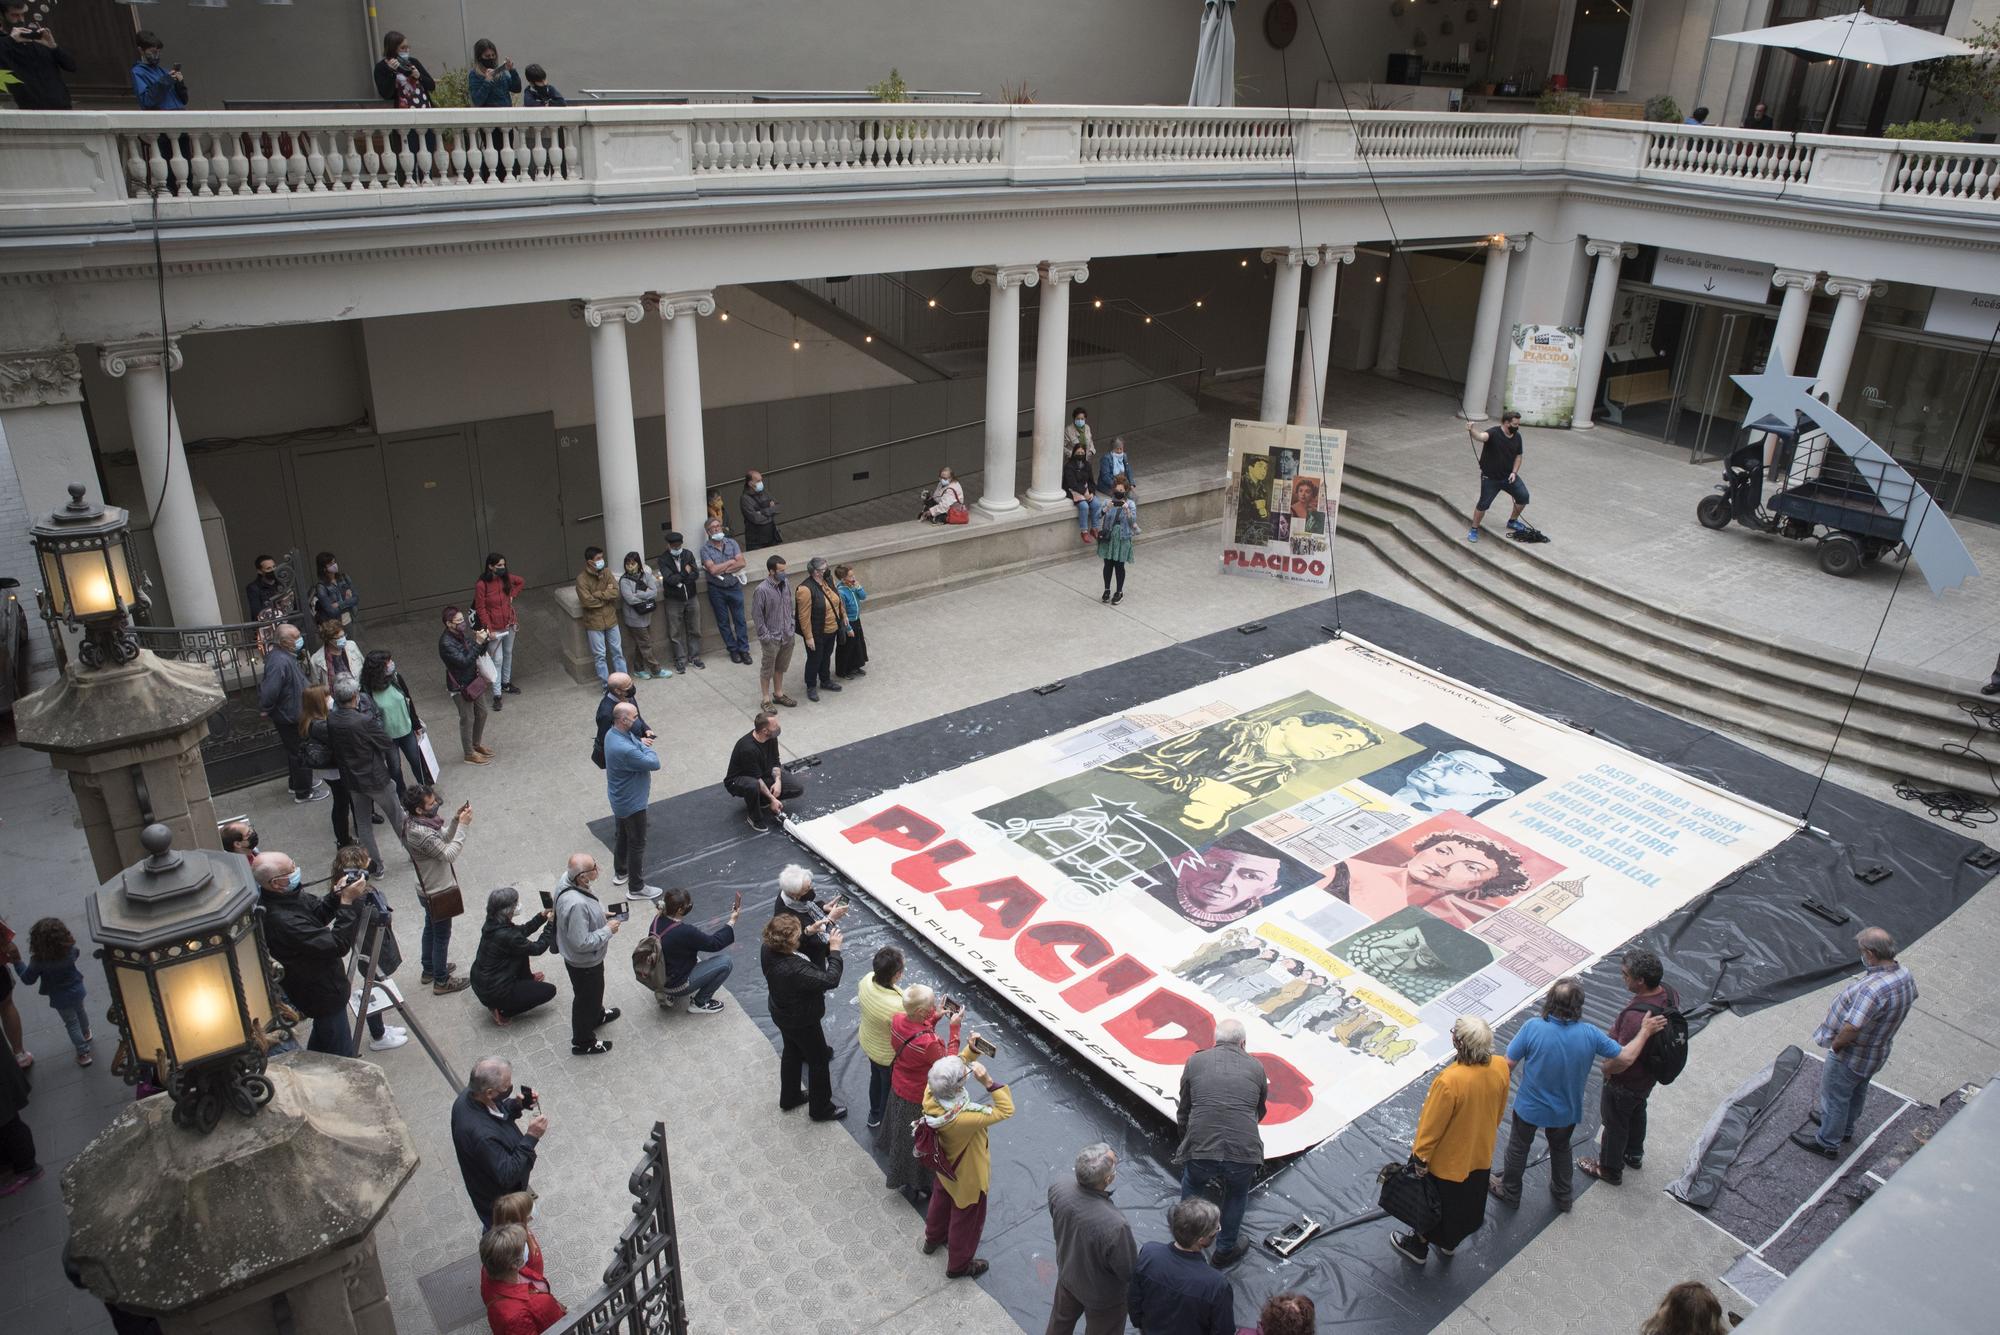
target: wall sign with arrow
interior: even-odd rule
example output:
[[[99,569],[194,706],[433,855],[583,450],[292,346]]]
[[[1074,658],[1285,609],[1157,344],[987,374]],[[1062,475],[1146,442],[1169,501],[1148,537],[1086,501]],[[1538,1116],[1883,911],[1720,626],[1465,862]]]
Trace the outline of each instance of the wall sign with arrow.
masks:
[[[1774,265],[1667,249],[1660,249],[1654,267],[1653,281],[1656,286],[1713,296],[1724,299],[1754,303],[1764,303],[1770,291]]]

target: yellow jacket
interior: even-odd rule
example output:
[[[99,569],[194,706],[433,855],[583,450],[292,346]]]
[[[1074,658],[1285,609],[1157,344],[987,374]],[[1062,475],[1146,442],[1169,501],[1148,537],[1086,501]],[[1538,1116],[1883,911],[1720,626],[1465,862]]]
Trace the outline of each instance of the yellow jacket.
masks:
[[[1462,1182],[1476,1170],[1491,1167],[1497,1131],[1508,1101],[1510,1067],[1506,1058],[1496,1055],[1485,1065],[1470,1066],[1455,1061],[1436,1076],[1425,1099],[1411,1153],[1426,1164],[1432,1175],[1444,1181]]]
[[[955,1174],[951,1179],[939,1178],[936,1189],[945,1190],[955,1205],[962,1208],[974,1205],[989,1188],[991,1165],[988,1131],[991,1126],[1013,1116],[1015,1109],[1008,1089],[1004,1085],[992,1089],[992,1106],[990,1110],[978,1110],[969,1104],[952,1121],[937,1129],[947,1162],[955,1163]],[[944,1110],[927,1088],[923,1104],[924,1115],[931,1117],[941,1116]]]

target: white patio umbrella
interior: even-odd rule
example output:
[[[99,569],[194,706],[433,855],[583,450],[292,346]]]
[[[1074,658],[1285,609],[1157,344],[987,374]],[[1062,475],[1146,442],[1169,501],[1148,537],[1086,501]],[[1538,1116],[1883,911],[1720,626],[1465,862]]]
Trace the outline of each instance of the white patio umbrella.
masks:
[[[1947,57],[1977,54],[1976,49],[1958,40],[1859,11],[1715,37],[1716,41],[1788,49],[1804,55],[1833,57],[1841,60],[1823,132],[1829,132],[1838,103],[1846,62],[1857,61],[1873,65],[1896,66]]]
[[[1200,27],[1197,54],[1188,105],[1230,107],[1235,106],[1235,38],[1233,28],[1233,11],[1237,0],[1204,0],[1204,11]]]

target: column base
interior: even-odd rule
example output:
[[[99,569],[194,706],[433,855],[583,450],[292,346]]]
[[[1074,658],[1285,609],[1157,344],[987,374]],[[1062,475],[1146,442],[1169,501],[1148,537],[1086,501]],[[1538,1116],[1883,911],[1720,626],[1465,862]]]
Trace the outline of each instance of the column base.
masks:
[[[1378,365],[1370,368],[1372,373],[1385,379],[1398,380],[1402,379],[1402,372],[1400,366],[1385,367]]]
[[[1474,413],[1464,411],[1462,406],[1461,411],[1461,418],[1468,423],[1475,423],[1493,420],[1491,415],[1482,411]]]
[[[1070,503],[1065,492],[1060,490],[1046,493],[1038,492],[1031,488],[1021,496],[1020,501],[1026,508],[1038,510],[1051,510],[1067,507]]]
[[[1577,431],[1593,430],[1596,424],[1592,421],[1588,419],[1573,420],[1570,430]]]
[[[1019,512],[1022,508],[1020,500],[1012,495],[1001,499],[992,499],[983,497],[973,505],[972,509],[990,516],[999,516]]]

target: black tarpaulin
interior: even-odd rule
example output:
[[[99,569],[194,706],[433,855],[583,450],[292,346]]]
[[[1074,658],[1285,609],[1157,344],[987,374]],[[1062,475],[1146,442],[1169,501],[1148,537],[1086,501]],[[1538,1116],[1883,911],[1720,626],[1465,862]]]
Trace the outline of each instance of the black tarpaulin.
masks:
[[[1638,938],[1660,952],[1685,1003],[1757,1008],[1798,995],[1856,966],[1852,935],[1866,921],[1912,942],[1967,900],[1991,875],[1965,864],[1980,845],[1899,809],[1827,784],[1811,814],[1816,831],[1798,835]],[[940,983],[969,1002],[975,1021],[1002,1049],[988,1065],[1011,1085],[1020,1111],[993,1134],[994,1174],[982,1253],[993,1265],[981,1282],[1028,1331],[1044,1327],[1055,1280],[1045,1190],[1085,1144],[1106,1140],[1122,1153],[1116,1193],[1143,1240],[1166,1235],[1161,1208],[1177,1195],[1170,1123],[1110,1087],[901,924],[869,913],[864,890],[848,936],[850,957],[863,961],[883,942],[905,951],[909,980]],[[1077,676],[1048,696],[1025,691],[830,751],[808,772],[799,811],[814,815],[1318,643],[1337,620],[1333,599],[1269,618],[1256,635],[1228,630]],[[1643,756],[1781,811],[1802,812],[1814,781],[1775,759],[1370,594],[1338,599],[1339,623],[1350,633],[1524,707],[1570,722]],[[1359,1333],[1414,1335],[1438,1324],[1551,1220],[1544,1168],[1531,1167],[1521,1208],[1494,1207],[1485,1228],[1449,1261],[1433,1262],[1420,1277],[1387,1247],[1388,1224],[1372,1223],[1311,1243],[1286,1262],[1258,1248],[1233,1270],[1239,1324],[1251,1325],[1265,1296],[1295,1288],[1310,1294],[1325,1325]],[[814,860],[805,848],[777,834],[751,835],[739,804],[719,789],[725,757],[716,756],[716,785],[654,804],[651,882],[685,886],[696,896],[696,917],[721,914],[737,889],[754,915],[775,895],[775,876],[786,862]],[[1253,1193],[1244,1231],[1258,1241],[1302,1214],[1347,1220],[1373,1206],[1376,1169],[1405,1156],[1428,1081],[1421,1078],[1326,1142],[1269,1172]],[[838,1096],[853,1109],[845,1126],[865,1144],[866,1062],[854,1044],[858,1018],[849,994],[830,1010]],[[753,954],[740,958],[728,990],[774,1039]],[[1622,987],[1609,960],[1588,975],[1593,1018],[1604,1024]],[[1807,896],[1842,906],[1856,921],[1837,928],[1799,907]],[[1876,863],[1890,869],[1888,878],[1865,886],[1851,872]],[[1578,1128],[1579,1145],[1595,1132],[1594,1120]],[[609,818],[591,827],[607,839]],[[858,689],[891,689],[873,679]]]

